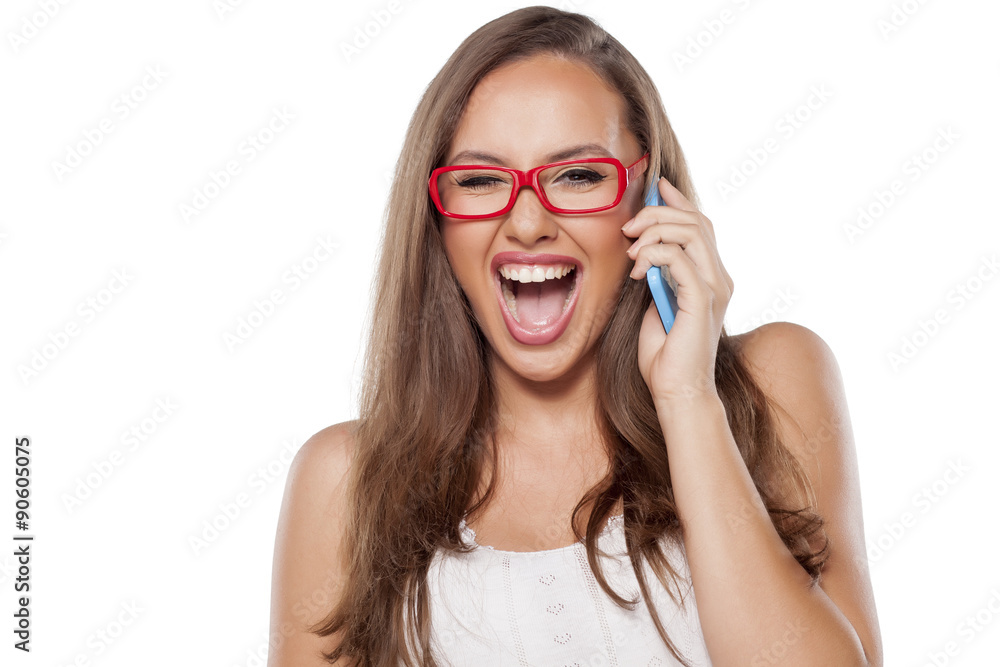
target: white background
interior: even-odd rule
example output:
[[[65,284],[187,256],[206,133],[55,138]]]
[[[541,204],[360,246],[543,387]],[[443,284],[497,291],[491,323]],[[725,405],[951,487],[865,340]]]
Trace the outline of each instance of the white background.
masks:
[[[63,4],[9,0],[0,15],[0,286],[4,487],[11,490],[14,435],[32,437],[32,654],[13,650],[13,493],[2,494],[3,655],[21,664],[66,665],[81,656],[99,665],[255,665],[266,648],[273,541],[288,459],[311,433],[353,416],[370,282],[389,179],[410,117],[424,88],[457,45],[475,28],[521,4],[402,0],[392,15],[386,1],[346,3],[247,0],[224,12],[210,0],[158,3],[99,0]],[[805,325],[828,341],[840,363],[850,403],[862,483],[865,524],[887,665],[949,664],[983,665],[1000,652],[1000,573],[996,572],[998,303],[997,253],[996,177],[1000,6],[987,2],[845,1],[649,2],[589,0],[565,5],[593,16],[640,59],[660,89],[736,289],[726,320],[732,334],[776,318]],[[225,341],[275,289],[285,299],[236,347]],[[249,503],[211,540],[204,530],[242,495]],[[211,188],[211,176],[234,159],[241,169],[224,188]],[[771,137],[778,147],[760,167],[743,163]],[[342,50],[367,26],[375,35],[349,60]],[[208,187],[210,202],[187,221],[180,210]],[[735,171],[753,172],[727,197],[718,189]],[[295,117],[278,132],[265,132],[276,108]],[[852,239],[860,206],[878,214]],[[885,209],[877,204],[895,181],[903,188]],[[247,138],[270,140],[248,160]],[[284,278],[302,267],[313,271],[298,285]],[[781,129],[788,113],[800,115],[794,134]],[[58,169],[72,151],[83,153],[73,169]],[[319,238],[338,245],[332,256],[317,250]],[[103,120],[112,130],[88,147]],[[372,11],[392,19],[375,31]],[[97,639],[99,630],[118,634],[110,645]],[[884,32],[896,6],[898,29]],[[925,170],[911,161],[927,152]],[[957,656],[940,655],[953,640]],[[143,440],[122,439],[134,427]],[[962,625],[979,612],[981,626]],[[165,416],[156,401],[176,406]]]

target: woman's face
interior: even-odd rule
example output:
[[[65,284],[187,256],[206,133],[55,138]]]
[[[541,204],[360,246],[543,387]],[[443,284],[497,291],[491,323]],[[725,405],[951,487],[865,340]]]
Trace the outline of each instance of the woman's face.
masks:
[[[633,262],[625,254],[632,242],[620,229],[641,207],[644,177],[640,171],[615,208],[588,214],[556,214],[545,209],[533,189],[523,188],[509,213],[476,221],[442,217],[442,232],[447,256],[497,360],[522,377],[536,381],[553,380],[579,368],[581,360],[588,359],[613,310],[622,281]],[[627,168],[644,154],[635,137],[625,127],[625,100],[585,66],[546,54],[503,66],[484,77],[472,93],[443,165],[488,163],[523,170],[561,160],[614,156]]]

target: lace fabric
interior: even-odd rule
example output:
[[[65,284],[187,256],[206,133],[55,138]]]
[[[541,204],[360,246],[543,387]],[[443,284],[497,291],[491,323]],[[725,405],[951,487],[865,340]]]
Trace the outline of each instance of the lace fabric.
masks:
[[[588,564],[585,545],[581,542],[549,550],[521,552],[505,551],[476,543],[474,531],[462,521],[463,541],[477,548],[468,553],[439,550],[427,574],[434,659],[441,665],[581,667],[592,665],[656,667],[679,665],[664,645],[642,600],[631,609],[619,608],[600,587]],[[683,547],[664,543],[664,552],[686,585],[683,605],[676,604],[662,587],[647,564],[643,565],[655,608],[675,647],[696,666],[710,665],[700,626]],[[599,557],[604,574],[612,588],[627,599],[639,599],[639,587],[624,543],[624,520],[621,514],[610,516],[598,539],[598,546],[608,557]]]
[[[460,528],[465,542],[480,549],[487,549],[499,553],[506,553],[522,555],[525,554],[543,554],[550,553],[572,548],[575,544],[546,550],[532,551],[508,551],[498,550],[491,546],[487,545],[480,545],[476,540],[477,536],[474,530],[466,524],[464,517],[460,522]],[[606,536],[615,530],[623,531],[624,525],[624,518],[622,514],[616,514],[609,517],[600,535],[602,537]]]

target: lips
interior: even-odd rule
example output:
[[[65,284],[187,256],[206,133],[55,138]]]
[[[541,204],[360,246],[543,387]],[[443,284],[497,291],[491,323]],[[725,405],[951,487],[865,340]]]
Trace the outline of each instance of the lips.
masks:
[[[513,338],[521,343],[529,345],[542,345],[550,343],[558,339],[566,329],[572,316],[581,290],[582,270],[581,262],[574,257],[544,253],[538,254],[519,252],[502,252],[494,256],[491,262],[491,269],[494,281],[496,298],[507,328]],[[554,320],[544,325],[536,327],[527,326],[518,321],[511,312],[504,296],[500,268],[505,265],[515,265],[522,275],[527,276],[523,271],[527,266],[537,281],[543,274],[554,275],[552,269],[556,267],[566,274],[565,280],[574,280],[568,300],[560,315]],[[572,271],[565,271],[566,266],[573,266]],[[542,271],[534,271],[536,267]]]

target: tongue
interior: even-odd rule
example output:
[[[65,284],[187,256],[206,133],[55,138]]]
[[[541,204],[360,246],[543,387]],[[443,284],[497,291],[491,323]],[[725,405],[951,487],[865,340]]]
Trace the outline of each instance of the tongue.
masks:
[[[519,322],[524,327],[530,329],[537,329],[552,324],[562,313],[564,303],[569,291],[570,281],[565,279],[547,280],[536,283],[519,283],[516,295],[516,305]]]

